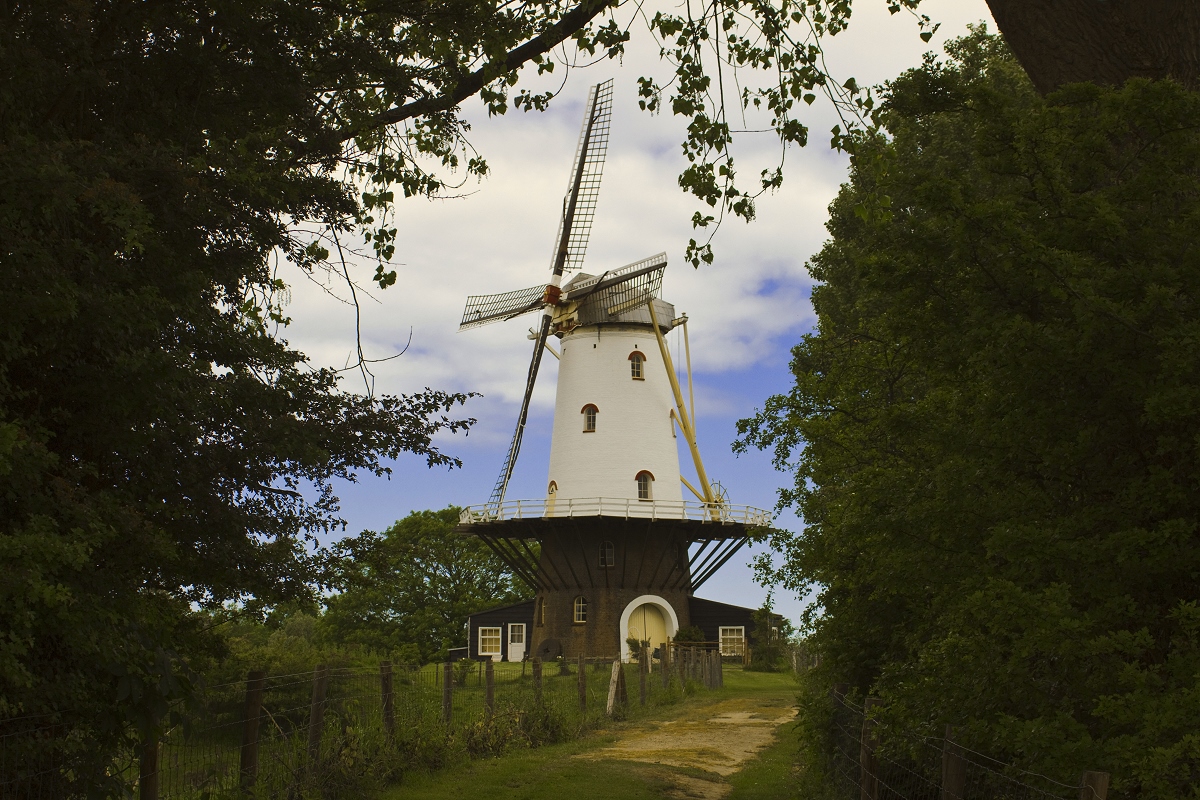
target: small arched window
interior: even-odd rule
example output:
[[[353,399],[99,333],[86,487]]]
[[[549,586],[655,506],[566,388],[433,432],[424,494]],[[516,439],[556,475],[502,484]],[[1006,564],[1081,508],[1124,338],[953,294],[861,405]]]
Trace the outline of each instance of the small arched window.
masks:
[[[643,353],[636,350],[629,355],[629,359],[631,367],[631,376],[633,380],[644,380],[645,375],[644,366],[645,357]]]
[[[552,496],[556,495],[558,489],[556,481],[550,480],[547,491],[548,495]]]
[[[574,601],[574,623],[586,623],[587,619],[587,601],[585,597],[581,596],[577,596]]]
[[[650,472],[643,470],[637,474],[636,478],[638,499],[644,501],[649,501],[653,499],[652,494],[652,486],[654,478]]]
[[[598,412],[598,408],[594,404],[589,404],[584,406],[581,412],[584,418],[584,423],[583,432],[595,432]]]
[[[537,602],[537,609],[535,617],[535,623],[539,628],[545,624],[545,606],[546,602],[545,598],[539,598]]]
[[[673,438],[677,438],[677,434],[676,430],[677,420],[676,414],[674,409],[671,409],[669,413],[669,420],[671,431]]]
[[[602,568],[609,568],[614,566],[615,562],[615,549],[612,541],[603,541],[599,547],[599,566]]]

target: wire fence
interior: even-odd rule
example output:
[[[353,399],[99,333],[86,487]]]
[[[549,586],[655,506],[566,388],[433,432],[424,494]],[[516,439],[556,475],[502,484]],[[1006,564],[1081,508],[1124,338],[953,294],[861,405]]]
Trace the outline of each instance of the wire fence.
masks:
[[[685,694],[723,685],[720,657],[715,650],[679,647],[668,662],[622,663],[613,656],[546,662],[463,662],[418,666],[381,663],[378,670],[333,669],[320,666],[309,672],[276,676],[254,671],[244,681],[204,687],[185,712],[171,714],[172,723],[137,746],[110,758],[103,775],[144,800],[237,797],[295,797],[334,793],[372,782],[378,785],[394,781],[409,767],[435,765],[455,748],[474,756],[495,754],[514,746],[531,746],[573,738],[614,718],[634,717],[680,699]],[[95,771],[77,769],[79,759],[95,755],[77,726],[38,723],[38,718],[0,721],[0,798],[66,798],[94,794]]]
[[[1109,775],[1102,772],[1085,772],[1077,785],[1066,784],[1004,763],[955,742],[954,729],[948,725],[943,738],[919,737],[906,732],[883,728],[874,718],[878,701],[870,697],[860,706],[835,689],[833,693],[832,746],[828,771],[838,796],[860,800],[1106,800]]]

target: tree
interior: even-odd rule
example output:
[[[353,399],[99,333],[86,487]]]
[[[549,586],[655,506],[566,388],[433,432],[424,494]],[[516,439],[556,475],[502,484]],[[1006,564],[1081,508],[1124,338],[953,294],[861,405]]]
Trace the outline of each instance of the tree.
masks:
[[[754,626],[750,636],[751,646],[751,659],[746,669],[752,671],[775,672],[784,668],[784,660],[789,650],[794,629],[790,621],[773,611],[773,599],[769,594],[763,607],[754,611],[753,618]]]
[[[797,590],[817,586],[819,607],[806,618],[807,641],[821,656],[817,682],[845,681],[885,699],[887,723],[933,735],[952,722],[973,748],[1067,780],[1086,768],[1110,770],[1121,797],[1164,798],[1187,795],[1200,762],[1193,719],[1200,710],[1200,501],[1200,355],[1200,271],[1194,222],[1200,217],[1200,96],[1169,81],[1133,80],[1114,90],[1079,83],[1042,98],[998,39],[979,31],[952,46],[945,64],[932,59],[887,86],[881,116],[889,136],[864,137],[855,150],[851,178],[831,207],[830,240],[811,263],[818,328],[793,350],[794,387],[741,425],[742,446],[773,447],[777,464],[796,478],[781,500],[797,505],[807,527],[775,541],[784,558],[773,574]]]
[[[340,591],[328,599],[326,611],[321,620],[324,634],[338,643],[356,644],[418,664],[446,660],[448,649],[466,644],[468,615],[486,608],[529,599],[502,561],[478,538],[455,533],[461,508],[451,507],[443,510],[414,512],[381,533],[366,530],[359,536],[342,540],[336,547],[333,585]]]

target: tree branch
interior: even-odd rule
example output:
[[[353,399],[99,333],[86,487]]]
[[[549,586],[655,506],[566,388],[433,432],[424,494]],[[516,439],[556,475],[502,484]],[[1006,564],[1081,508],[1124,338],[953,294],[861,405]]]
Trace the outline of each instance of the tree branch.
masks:
[[[510,51],[502,61],[500,71],[496,70],[497,62],[490,62],[469,75],[449,93],[413,101],[381,113],[365,123],[339,133],[339,142],[343,143],[363,133],[412,118],[448,110],[480,91],[490,80],[519,68],[532,59],[550,50],[581,29],[612,4],[612,0],[585,0],[542,33]]]

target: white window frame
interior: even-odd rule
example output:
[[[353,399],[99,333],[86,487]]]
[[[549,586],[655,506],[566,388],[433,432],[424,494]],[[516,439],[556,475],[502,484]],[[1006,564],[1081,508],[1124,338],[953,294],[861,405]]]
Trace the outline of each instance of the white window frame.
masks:
[[[635,351],[629,358],[631,365],[631,378],[634,380],[645,380],[645,356],[639,352]]]
[[[727,656],[744,655],[745,651],[745,626],[720,626],[718,630],[718,639],[720,652],[722,656]],[[738,641],[736,647],[726,648],[726,639]],[[737,632],[736,637],[729,632]]]
[[[653,487],[654,479],[652,474],[645,470],[639,472],[635,479],[637,490],[637,499],[640,501],[653,501]],[[646,479],[644,497],[643,490],[642,479]]]
[[[586,624],[587,620],[587,598],[581,595],[576,597],[573,603],[573,620],[575,624]]]
[[[499,626],[490,626],[484,627],[482,626],[478,628],[478,654],[481,656],[499,656],[502,654],[503,632],[503,628]],[[495,642],[496,649],[494,651],[484,650],[484,644],[485,632],[494,632]]]
[[[526,625],[523,623],[510,623],[508,627],[509,628],[508,637],[508,643],[510,647],[514,644],[518,644],[522,646],[526,645]],[[519,630],[520,632],[520,641],[515,641],[512,634]]]

